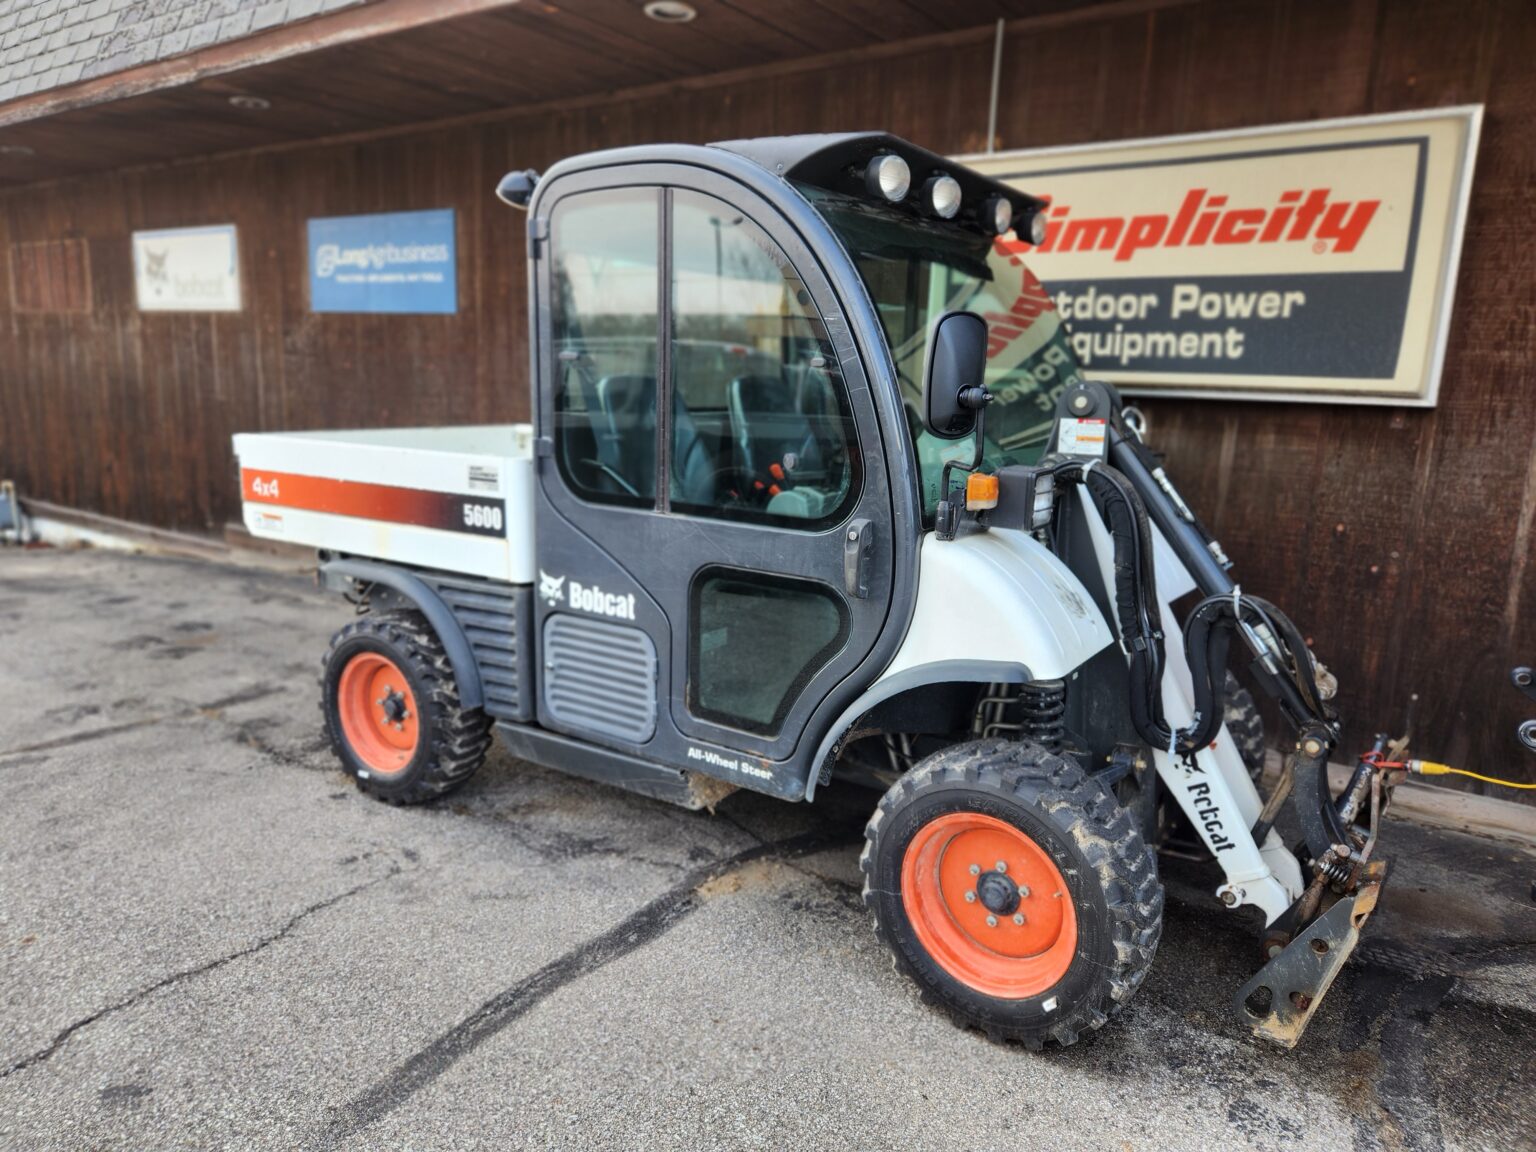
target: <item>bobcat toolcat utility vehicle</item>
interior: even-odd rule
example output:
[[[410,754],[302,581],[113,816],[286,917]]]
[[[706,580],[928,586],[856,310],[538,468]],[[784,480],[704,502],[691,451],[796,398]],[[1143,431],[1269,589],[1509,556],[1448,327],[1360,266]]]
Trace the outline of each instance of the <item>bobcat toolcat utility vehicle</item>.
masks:
[[[1262,913],[1261,970],[1235,992],[1234,1010],[1258,1035],[1293,1045],[1358,939],[1385,875],[1372,850],[1393,776],[1368,752],[1341,796],[1330,795],[1326,766],[1339,734],[1329,678],[1280,609],[1237,588],[1225,557],[1149,453],[1114,389],[1084,378],[1057,310],[1025,262],[1044,231],[1043,202],[890,135],[865,133],[620,149],[506,176],[497,193],[528,213],[531,425],[237,435],[249,531],[319,548],[321,581],[359,608],[324,657],[322,710],[338,758],[364,791],[396,804],[430,800],[465,782],[496,734],[517,757],[697,809],[740,787],[801,802],[842,781],[881,787],[861,861],[876,931],[929,999],[994,1037],[1068,1045],[1116,1015],[1144,980],[1162,932],[1163,895],[1154,848],[1164,829],[1185,823],[1224,871],[1219,901]],[[1230,678],[1229,650],[1297,732],[1283,777],[1267,801],[1255,788],[1264,743],[1251,698]],[[1300,840],[1285,844],[1273,824],[1289,796]]]

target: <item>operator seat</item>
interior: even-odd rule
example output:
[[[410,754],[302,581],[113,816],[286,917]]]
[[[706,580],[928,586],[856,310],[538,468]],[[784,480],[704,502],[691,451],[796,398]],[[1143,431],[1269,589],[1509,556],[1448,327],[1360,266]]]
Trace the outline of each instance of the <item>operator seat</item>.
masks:
[[[773,475],[772,466],[777,465],[789,476],[799,475],[813,482],[824,482],[824,462],[820,440],[815,434],[811,418],[796,408],[791,388],[781,377],[757,374],[734,377],[728,385],[727,400],[739,458],[748,482],[782,479]]]
[[[619,478],[641,497],[651,498],[655,496],[656,406],[656,377],[644,374],[614,374],[597,381],[596,439],[599,463],[617,491]],[[672,497],[682,503],[704,505],[714,504],[715,466],[680,393],[674,392],[673,410]]]

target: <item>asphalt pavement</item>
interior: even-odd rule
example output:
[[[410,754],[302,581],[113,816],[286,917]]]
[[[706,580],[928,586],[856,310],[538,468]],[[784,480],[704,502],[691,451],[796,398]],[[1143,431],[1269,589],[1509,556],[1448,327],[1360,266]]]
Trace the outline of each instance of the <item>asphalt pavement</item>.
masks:
[[[90,551],[0,551],[0,1147],[11,1149],[493,1148],[1350,1149],[1536,1149],[1536,858],[1520,847],[1390,821],[1383,848],[1396,867],[1376,920],[1297,1051],[1279,1052],[1250,1039],[1229,1010],[1230,995],[1259,965],[1253,928],[1219,907],[1212,865],[1166,857],[1167,924],[1151,977],[1121,1018],[1075,1049],[1036,1054],[953,1027],[893,972],[858,900],[857,846],[873,797],[834,787],[812,808],[738,792],[711,814],[677,809],[516,761],[498,749],[464,790],[433,806],[397,810],[358,794],[321,743],[316,676],[325,641],[350,610],[297,572]]]

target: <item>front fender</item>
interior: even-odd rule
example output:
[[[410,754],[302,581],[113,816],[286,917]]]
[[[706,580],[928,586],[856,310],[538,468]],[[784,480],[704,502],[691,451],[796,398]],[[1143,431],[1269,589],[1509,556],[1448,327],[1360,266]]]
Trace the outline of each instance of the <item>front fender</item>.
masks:
[[[1065,563],[1037,541],[1022,531],[994,529],[943,541],[931,533],[924,537],[920,551],[918,597],[905,639],[880,679],[920,666],[955,660],[1028,666],[1034,679],[1061,678],[1113,642],[1113,634],[1088,591]]]
[[[915,687],[946,682],[1015,683],[1064,677],[1114,641],[1113,634],[1089,593],[1065,563],[1023,531],[994,529],[944,541],[929,532],[920,547],[918,596],[905,638],[882,675],[840,715],[821,743],[807,781],[806,798],[811,800],[831,757],[858,718],[883,701]]]

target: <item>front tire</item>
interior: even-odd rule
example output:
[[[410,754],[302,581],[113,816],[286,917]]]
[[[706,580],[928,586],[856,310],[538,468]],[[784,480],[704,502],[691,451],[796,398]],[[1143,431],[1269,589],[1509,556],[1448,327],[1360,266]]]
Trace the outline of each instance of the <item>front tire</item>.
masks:
[[[480,709],[464,709],[446,650],[423,616],[413,610],[364,615],[335,633],[322,665],[322,707],[327,737],[344,770],[355,779],[361,790],[392,804],[414,804],[437,798],[462,784],[481,766],[491,741],[491,719]]]
[[[1257,783],[1262,776],[1266,759],[1266,741],[1263,720],[1252,694],[1244,688],[1229,669],[1225,681],[1224,724],[1252,780]]]
[[[1130,817],[1107,791],[1075,764],[1031,744],[985,739],[954,746],[926,758],[887,791],[866,829],[864,901],[874,914],[876,931],[927,999],[947,1009],[956,1022],[1039,1049],[1049,1040],[1066,1047],[1117,1014],[1145,979],[1160,937],[1163,896],[1155,861]]]

